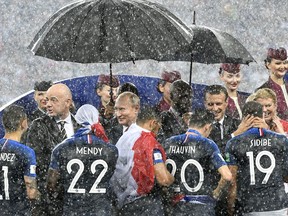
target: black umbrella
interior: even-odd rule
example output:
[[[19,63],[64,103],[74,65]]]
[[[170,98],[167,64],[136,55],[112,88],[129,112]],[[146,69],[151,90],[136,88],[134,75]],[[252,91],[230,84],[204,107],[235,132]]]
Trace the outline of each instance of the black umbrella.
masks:
[[[66,6],[54,14],[46,23],[34,38],[29,47],[35,55],[46,57],[54,60],[84,63],[97,63],[106,62],[113,63],[149,59],[161,61],[184,61],[190,58],[189,48],[186,46],[192,41],[192,32],[187,26],[174,15],[162,6],[158,4],[143,0],[142,1],[130,0],[87,0],[85,1],[79,1]]]
[[[189,61],[190,57],[190,45],[192,38],[192,32],[185,24],[169,11],[159,4],[143,0],[88,0],[84,1],[79,1],[66,6],[54,14],[45,24],[35,37],[29,46],[34,54],[58,61],[65,61],[83,63],[99,63],[110,62],[110,75],[112,84],[112,63],[149,59],[161,61]],[[111,89],[111,102],[112,100],[112,87]]]
[[[191,30],[193,31],[192,52],[191,58],[190,73],[189,82],[191,85],[192,77],[192,62],[204,63],[208,64],[223,63],[231,63],[248,64],[251,62],[255,61],[251,55],[241,43],[235,38],[229,34],[225,32],[212,28],[204,26],[192,25]]]

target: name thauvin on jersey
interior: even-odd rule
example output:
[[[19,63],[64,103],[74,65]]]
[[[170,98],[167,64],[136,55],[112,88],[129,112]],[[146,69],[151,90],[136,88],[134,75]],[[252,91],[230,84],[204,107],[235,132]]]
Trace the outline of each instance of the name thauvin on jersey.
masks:
[[[271,146],[271,139],[254,139],[250,141],[250,147],[254,147],[265,146]]]
[[[196,147],[194,146],[170,146],[169,150],[169,154],[192,154],[196,152]]]
[[[102,148],[92,147],[76,147],[76,153],[79,154],[89,154],[98,155],[102,155],[102,150],[103,150]]]
[[[15,154],[13,153],[1,153],[0,156],[0,161],[10,161],[11,162],[15,160]]]

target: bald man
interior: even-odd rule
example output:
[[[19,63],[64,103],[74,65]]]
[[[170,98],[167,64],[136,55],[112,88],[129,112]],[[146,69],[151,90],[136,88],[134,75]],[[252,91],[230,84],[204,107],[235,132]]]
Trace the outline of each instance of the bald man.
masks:
[[[52,85],[48,90],[46,94],[47,104],[47,114],[33,121],[28,133],[27,141],[27,145],[35,150],[36,155],[38,163],[37,169],[38,183],[38,187],[42,195],[41,199],[41,203],[38,204],[39,215],[48,215],[53,213],[53,215],[61,215],[61,207],[57,206],[52,206],[47,204],[46,191],[46,179],[50,161],[51,153],[54,147],[65,139],[72,136],[76,130],[80,127],[69,110],[71,107],[73,102],[72,99],[72,95],[70,90],[65,84],[60,83]]]

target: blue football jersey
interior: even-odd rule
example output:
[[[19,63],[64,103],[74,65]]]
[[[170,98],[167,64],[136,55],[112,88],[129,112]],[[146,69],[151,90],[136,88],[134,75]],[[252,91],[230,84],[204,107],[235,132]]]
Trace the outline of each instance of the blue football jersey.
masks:
[[[27,176],[35,178],[36,176],[36,159],[35,155],[34,150],[16,141],[6,139],[2,138],[4,139],[0,139],[0,172],[0,209],[1,215],[30,215],[29,210],[29,201],[27,197],[26,187],[24,180],[24,176]]]
[[[287,207],[287,196],[284,191],[283,176],[287,176],[288,162],[288,140],[285,136],[268,130],[256,128],[253,128],[240,135],[235,137],[228,142],[226,148],[226,161],[228,165],[233,165],[238,167],[237,180],[237,197],[242,207],[244,212],[272,211],[282,209]]]
[[[111,215],[111,200],[108,196],[110,188],[109,181],[114,172],[118,156],[118,149],[113,145],[105,143],[104,141],[91,134],[84,134],[84,135],[74,138],[69,139],[55,147],[52,153],[50,168],[59,171],[61,180],[64,186],[65,191],[64,194],[64,215]]]
[[[174,136],[165,141],[164,146],[167,156],[166,164],[169,170],[171,171],[175,178],[174,191],[187,195],[205,195],[212,196],[212,192],[217,186],[219,178],[219,174],[217,173],[217,169],[226,164],[217,146],[213,141],[202,136],[197,130],[190,130],[185,134]]]

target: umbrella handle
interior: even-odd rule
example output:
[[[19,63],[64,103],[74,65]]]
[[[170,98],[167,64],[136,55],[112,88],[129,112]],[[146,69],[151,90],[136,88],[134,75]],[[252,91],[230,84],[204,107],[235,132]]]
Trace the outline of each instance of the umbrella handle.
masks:
[[[190,67],[190,71],[189,82],[190,87],[192,83],[192,76],[193,62],[193,53],[191,53]]]
[[[113,77],[112,72],[112,64],[111,62],[109,66],[110,70],[110,102],[113,103],[113,78],[112,75]]]

